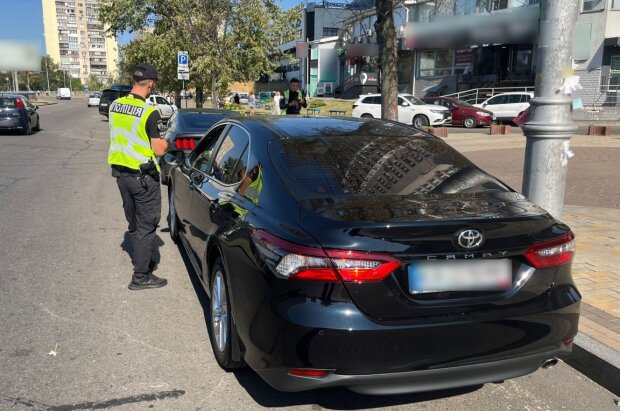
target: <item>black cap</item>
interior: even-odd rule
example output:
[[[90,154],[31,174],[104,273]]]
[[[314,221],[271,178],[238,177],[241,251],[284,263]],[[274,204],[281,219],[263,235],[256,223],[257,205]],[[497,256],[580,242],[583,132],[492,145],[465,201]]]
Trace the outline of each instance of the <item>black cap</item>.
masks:
[[[148,79],[154,80],[158,80],[157,72],[154,66],[147,63],[142,63],[135,67],[133,72],[132,77],[135,81],[150,80]]]

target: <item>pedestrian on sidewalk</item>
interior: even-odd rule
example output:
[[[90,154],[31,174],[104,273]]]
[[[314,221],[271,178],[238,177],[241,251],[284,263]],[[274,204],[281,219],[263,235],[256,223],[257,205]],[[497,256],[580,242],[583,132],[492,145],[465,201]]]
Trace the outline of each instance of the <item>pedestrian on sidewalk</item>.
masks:
[[[234,98],[233,97],[234,104],[238,105],[239,107],[240,103],[240,97],[238,93],[235,93]]]
[[[273,98],[273,109],[272,114],[277,116],[281,115],[280,102],[282,98],[279,91],[276,91],[276,92]]]
[[[155,88],[158,78],[156,70],[151,64],[142,63],[135,68],[132,75],[133,85],[130,94],[116,100],[110,105],[109,122],[111,140],[107,162],[112,166],[112,175],[116,177],[128,226],[128,232],[133,244],[132,262],[134,266],[132,279],[128,287],[131,290],[138,290],[163,287],[168,281],[153,274],[157,262],[153,260],[153,244],[161,213],[161,197],[158,158],[165,154],[169,146],[168,142],[160,135],[161,118],[158,109],[145,103]]]
[[[299,88],[299,80],[295,78],[290,80],[289,89],[284,92],[283,98],[280,102],[280,109],[285,110],[287,115],[299,115],[302,107],[307,108],[306,93],[304,90]]]
[[[250,116],[254,116],[255,115],[256,99],[255,94],[252,92],[251,92],[248,98],[248,104],[250,111]]]

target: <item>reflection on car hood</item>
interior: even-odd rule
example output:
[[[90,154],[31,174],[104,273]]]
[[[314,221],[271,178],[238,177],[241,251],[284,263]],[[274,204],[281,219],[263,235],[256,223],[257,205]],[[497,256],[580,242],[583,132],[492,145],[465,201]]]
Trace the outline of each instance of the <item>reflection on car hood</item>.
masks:
[[[474,219],[496,219],[522,217],[545,216],[547,212],[518,193],[512,192],[491,191],[482,193],[468,194],[449,194],[422,196],[345,196],[333,198],[315,198],[307,200],[301,202],[302,207],[311,213],[336,221],[344,222],[361,221],[386,222],[405,222],[443,220]]]

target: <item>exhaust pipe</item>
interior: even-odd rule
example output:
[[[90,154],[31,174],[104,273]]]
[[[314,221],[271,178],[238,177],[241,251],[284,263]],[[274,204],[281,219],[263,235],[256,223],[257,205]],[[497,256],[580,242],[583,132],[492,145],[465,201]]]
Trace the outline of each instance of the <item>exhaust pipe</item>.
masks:
[[[556,358],[553,358],[546,360],[541,364],[541,368],[546,369],[548,369],[554,366],[558,363],[558,359]]]

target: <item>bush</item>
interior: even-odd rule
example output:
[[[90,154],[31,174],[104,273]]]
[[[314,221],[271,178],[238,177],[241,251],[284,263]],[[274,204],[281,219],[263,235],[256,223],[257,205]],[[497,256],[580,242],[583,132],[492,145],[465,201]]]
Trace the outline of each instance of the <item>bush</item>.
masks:
[[[317,108],[325,106],[327,104],[322,100],[311,99],[308,105],[308,108]]]
[[[246,112],[244,108],[243,107],[232,102],[226,102],[223,107],[223,109],[227,110],[234,111],[241,114],[242,116],[246,115]]]

